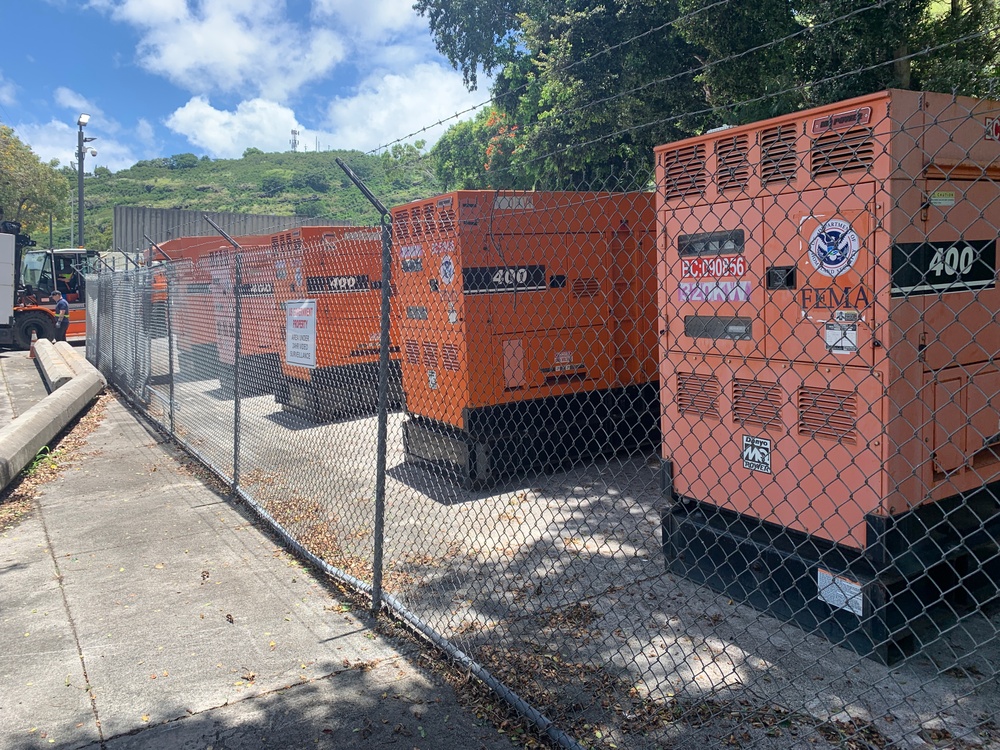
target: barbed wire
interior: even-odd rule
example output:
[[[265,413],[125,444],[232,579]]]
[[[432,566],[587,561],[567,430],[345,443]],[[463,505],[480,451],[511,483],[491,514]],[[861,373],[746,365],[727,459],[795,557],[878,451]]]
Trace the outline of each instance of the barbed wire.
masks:
[[[723,106],[713,106],[669,116],[613,131],[599,137],[580,142],[539,155],[524,162],[526,164],[534,163],[556,155],[606,141],[625,134],[677,121],[686,117],[711,114],[723,110],[734,110],[754,104],[758,104],[786,94],[801,92],[807,88],[844,79],[920,57],[975,39],[1000,30],[1000,24],[937,45],[871,65],[859,67],[853,70],[828,76],[824,78],[803,83],[783,89]]]
[[[646,30],[618,43],[611,45],[581,59],[572,61],[557,69],[562,73],[588,63],[603,56],[671,26],[691,20],[700,14],[728,4],[732,0],[718,0],[709,4],[657,26]],[[382,145],[376,147],[365,153],[373,154],[391,146],[405,143],[414,137],[420,135],[448,122],[454,121],[465,115],[483,108],[494,103],[495,99],[491,97],[466,109],[455,113],[432,124]],[[509,91],[507,95],[515,95],[529,89],[526,83]],[[881,0],[885,2],[892,0]]]

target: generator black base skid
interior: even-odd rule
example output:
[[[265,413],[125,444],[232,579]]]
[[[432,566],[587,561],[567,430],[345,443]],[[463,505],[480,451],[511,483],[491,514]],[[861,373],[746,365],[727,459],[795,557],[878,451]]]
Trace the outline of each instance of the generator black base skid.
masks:
[[[283,411],[316,423],[332,422],[344,419],[375,415],[378,409],[378,363],[362,363],[335,367],[318,368],[311,371],[309,381],[285,375],[282,386],[276,391],[275,396]],[[402,377],[398,361],[390,361],[388,384],[388,409],[393,412],[403,407]]]
[[[487,489],[509,479],[534,471],[554,471],[580,459],[616,455],[652,447],[660,442],[658,383],[649,383],[614,389],[574,393],[560,396],[465,410],[466,429],[462,430],[412,414],[403,425],[403,441],[406,460],[437,471],[467,489]]]
[[[894,517],[867,516],[868,543],[864,553],[710,504],[679,496],[662,511],[664,553],[668,570],[745,603],[884,664],[893,664],[920,650],[963,617],[1000,600],[1000,483],[922,507]]]
[[[180,349],[177,356],[179,372],[178,381],[195,381],[215,379],[219,376],[220,366],[217,347],[213,344],[198,344],[188,349]]]
[[[252,397],[273,394],[283,389],[283,377],[279,355],[273,353],[244,355],[240,360],[240,397]],[[219,381],[221,390],[230,397],[235,395],[235,369],[233,365],[220,363]]]

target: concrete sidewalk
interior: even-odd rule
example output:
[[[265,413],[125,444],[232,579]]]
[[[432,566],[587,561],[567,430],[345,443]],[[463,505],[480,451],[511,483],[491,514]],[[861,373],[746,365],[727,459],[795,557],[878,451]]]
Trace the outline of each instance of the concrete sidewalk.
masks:
[[[204,483],[182,453],[163,441],[114,398],[105,396],[106,414],[61,477],[43,487],[33,515],[0,537],[0,680],[0,748],[254,748],[512,748],[511,742],[491,725],[482,725],[436,677],[415,666],[418,648],[376,634],[371,619],[338,599],[322,578],[301,566],[235,506]]]
[[[48,395],[44,380],[35,363],[25,351],[5,351],[0,353],[0,427],[3,427],[25,412]]]

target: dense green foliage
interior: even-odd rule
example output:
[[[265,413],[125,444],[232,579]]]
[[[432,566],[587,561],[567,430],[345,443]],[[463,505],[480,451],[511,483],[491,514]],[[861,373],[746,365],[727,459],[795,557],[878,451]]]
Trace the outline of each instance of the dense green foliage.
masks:
[[[562,188],[637,187],[648,181],[654,146],[725,124],[740,124],[894,87],[988,96],[1000,72],[1000,5],[994,0],[579,0],[503,0],[485,14],[473,0],[419,0],[413,7],[427,18],[438,48],[474,87],[479,70],[493,74],[493,110],[453,127],[432,151],[441,181],[453,186]]]
[[[280,215],[294,215],[365,224],[378,223],[378,215],[335,162],[339,156],[387,207],[440,192],[436,176],[427,166],[422,141],[414,145],[398,145],[380,156],[351,151],[265,153],[255,148],[247,149],[242,159],[213,159],[186,154],[139,162],[130,168],[113,173],[99,169],[85,179],[85,230],[89,247],[110,248],[114,205]],[[69,242],[68,222],[57,229],[55,243]]]
[[[241,159],[215,160],[188,153],[139,162],[129,168],[115,173],[101,166],[85,176],[84,232],[88,248],[111,249],[113,233],[113,210],[116,205],[278,215],[294,215],[367,225],[379,222],[378,214],[335,162],[339,156],[387,207],[441,192],[422,141],[410,145],[397,145],[379,156],[350,151],[268,153],[249,147]],[[44,163],[6,127],[0,125],[0,205],[6,219],[19,220],[40,246],[48,245],[51,216],[53,247],[67,247],[75,243],[77,170]]]
[[[17,137],[12,129],[0,123],[0,213],[4,220],[21,222],[24,230],[30,232],[43,224],[47,225],[50,214],[60,221],[68,215],[67,195],[68,186],[55,169],[56,162],[45,164]]]

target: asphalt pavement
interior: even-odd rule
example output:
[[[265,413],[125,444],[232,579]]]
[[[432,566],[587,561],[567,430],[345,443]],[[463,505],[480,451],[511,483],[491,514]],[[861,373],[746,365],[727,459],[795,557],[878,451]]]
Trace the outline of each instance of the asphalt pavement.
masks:
[[[41,486],[32,514],[0,536],[0,736],[0,747],[16,750],[48,747],[120,750],[127,748],[511,748],[510,740],[459,703],[452,688],[418,664],[420,645],[380,633],[366,612],[356,610],[324,577],[301,564],[255,524],[246,509],[231,502],[181,453],[114,398],[105,396],[101,423],[74,446],[62,475]],[[25,365],[26,354],[0,355],[0,421],[12,418],[46,395],[39,376]]]

